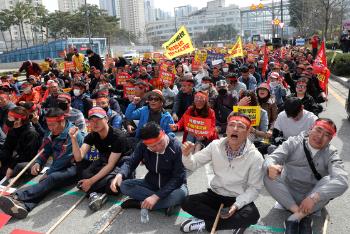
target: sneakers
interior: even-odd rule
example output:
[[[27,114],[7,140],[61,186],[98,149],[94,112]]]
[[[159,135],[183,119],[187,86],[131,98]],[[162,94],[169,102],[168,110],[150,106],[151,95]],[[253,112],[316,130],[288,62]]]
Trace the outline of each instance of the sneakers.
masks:
[[[107,201],[108,198],[106,193],[102,194],[101,194],[94,192],[90,194],[89,199],[89,205],[88,205],[91,210],[96,211],[100,209]]]
[[[0,208],[7,214],[18,219],[23,219],[27,217],[28,213],[27,209],[26,209],[24,204],[20,201],[10,196],[1,196],[0,199]]]
[[[181,224],[180,230],[183,232],[188,233],[193,231],[197,231],[199,232],[205,229],[205,224],[204,220],[198,219],[194,218],[196,219],[189,219],[185,221]]]
[[[312,230],[313,222],[312,218],[309,216],[307,216],[302,219],[301,220],[299,224],[299,234],[312,234],[313,232]]]
[[[287,220],[284,222],[285,230],[285,234],[298,234],[299,232],[299,221],[291,221]]]
[[[129,199],[125,201],[121,204],[121,207],[124,209],[134,208],[137,209],[141,209],[141,202],[137,200],[133,199]]]

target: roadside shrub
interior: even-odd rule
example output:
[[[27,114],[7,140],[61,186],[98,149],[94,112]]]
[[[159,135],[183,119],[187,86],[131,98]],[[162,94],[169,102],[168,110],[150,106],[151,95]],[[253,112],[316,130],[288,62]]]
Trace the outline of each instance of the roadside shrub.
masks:
[[[345,76],[350,77],[350,53],[344,53],[346,54],[341,53],[337,53],[337,54],[333,62],[333,64],[331,64],[331,60],[333,56],[334,52],[327,52],[327,63],[329,68],[333,74],[340,76]]]

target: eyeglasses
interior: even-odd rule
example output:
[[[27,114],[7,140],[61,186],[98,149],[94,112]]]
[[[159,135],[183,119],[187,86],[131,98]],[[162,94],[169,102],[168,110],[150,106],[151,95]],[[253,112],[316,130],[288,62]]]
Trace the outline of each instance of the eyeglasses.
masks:
[[[155,102],[159,102],[161,99],[157,97],[149,97],[148,100],[149,102],[154,101]]]
[[[194,101],[206,101],[206,98],[202,97],[196,97],[195,96]]]

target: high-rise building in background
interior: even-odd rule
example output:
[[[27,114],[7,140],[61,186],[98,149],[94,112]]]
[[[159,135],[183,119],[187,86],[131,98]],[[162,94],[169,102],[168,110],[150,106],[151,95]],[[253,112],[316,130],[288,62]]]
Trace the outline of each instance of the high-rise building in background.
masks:
[[[162,20],[167,20],[173,17],[171,16],[170,12],[163,11],[162,9],[157,8],[154,10],[155,14],[155,21]]]
[[[120,18],[120,0],[99,0],[100,8],[101,9],[106,11],[109,16],[115,16],[116,18]]]
[[[82,6],[85,4],[85,0],[57,0],[58,2],[58,9],[59,11],[68,12],[73,12],[77,10]]]
[[[14,50],[16,48],[20,48],[21,46],[21,41],[23,47],[27,47],[26,46],[24,35],[28,43],[28,45],[33,45],[33,41],[41,41],[46,33],[45,31],[43,32],[37,28],[33,27],[34,26],[26,23],[23,26],[24,32],[21,39],[21,35],[19,26],[15,25],[11,26],[10,31],[4,31],[4,32],[0,34],[0,51],[2,51],[6,50],[6,45],[7,43],[8,50],[11,50],[11,46]],[[10,9],[15,6],[16,2],[25,2],[25,0],[0,0],[0,10],[9,9]],[[37,6],[38,4],[42,4],[42,0],[32,0],[31,3],[33,6]],[[12,47],[11,44],[11,34],[12,36]],[[5,43],[6,40],[6,44]]]
[[[144,0],[120,0],[121,18],[120,16],[121,22],[121,28],[133,33],[138,38],[140,42],[146,42],[145,23],[145,7]]]
[[[184,17],[188,16],[192,13],[198,10],[198,8],[196,7],[194,7],[190,5],[185,5],[187,6],[183,6],[175,9],[175,13],[176,17]]]
[[[156,20],[155,15],[154,0],[146,0],[144,1],[145,15],[145,19],[146,23],[148,22],[152,22]]]

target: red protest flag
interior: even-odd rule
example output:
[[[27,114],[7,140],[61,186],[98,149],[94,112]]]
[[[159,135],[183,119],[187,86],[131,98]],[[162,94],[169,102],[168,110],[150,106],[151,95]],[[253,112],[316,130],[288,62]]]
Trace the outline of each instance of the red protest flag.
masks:
[[[325,41],[323,40],[321,44],[321,46],[315,59],[313,65],[313,71],[319,81],[319,84],[323,91],[327,94],[328,94],[327,90],[328,84],[328,80],[330,76],[330,71],[327,66],[327,62],[325,46]]]
[[[262,78],[264,79],[266,75],[266,72],[268,64],[268,59],[269,61],[268,57],[268,53],[266,43],[264,46],[264,61],[262,69],[262,76],[263,76]]]

